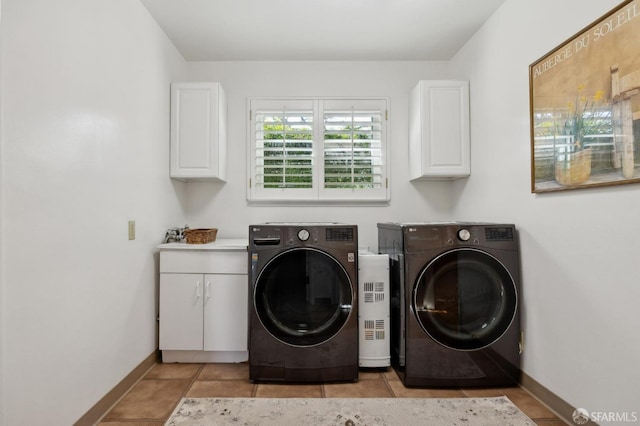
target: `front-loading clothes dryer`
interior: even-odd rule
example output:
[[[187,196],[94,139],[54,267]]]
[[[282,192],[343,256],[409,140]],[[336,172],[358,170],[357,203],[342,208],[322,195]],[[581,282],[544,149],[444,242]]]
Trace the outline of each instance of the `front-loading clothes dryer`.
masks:
[[[249,360],[251,381],[327,382],[334,381],[356,381],[358,377],[357,274],[358,243],[357,226],[334,223],[267,223],[249,227]]]
[[[406,386],[429,387],[499,386],[516,384],[519,380],[520,368],[520,319],[519,310],[520,264],[518,242],[515,226],[510,224],[460,223],[378,223],[379,251],[390,255],[391,295],[391,346],[392,364]]]

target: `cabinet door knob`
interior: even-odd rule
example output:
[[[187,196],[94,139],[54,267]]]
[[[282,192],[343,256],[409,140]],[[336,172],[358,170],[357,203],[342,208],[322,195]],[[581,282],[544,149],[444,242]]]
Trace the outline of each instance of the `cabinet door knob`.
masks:
[[[201,283],[199,280],[196,284],[196,300],[199,300],[202,295]]]
[[[210,283],[208,280],[206,283],[206,287],[205,292],[207,301],[211,296],[210,291]]]

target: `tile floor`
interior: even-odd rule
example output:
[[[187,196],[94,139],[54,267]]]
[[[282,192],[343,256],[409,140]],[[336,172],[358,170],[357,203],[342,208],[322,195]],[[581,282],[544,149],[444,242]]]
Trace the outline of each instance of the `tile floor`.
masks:
[[[297,384],[254,384],[250,382],[248,364],[165,364],[157,363],[146,374],[105,416],[99,424],[101,426],[162,426],[171,414],[182,397],[270,397],[285,398],[289,397],[330,398],[394,397],[443,398],[488,397],[505,395],[538,425],[545,426],[558,426],[566,424],[552,413],[549,409],[521,388],[453,389],[429,389],[405,388],[393,369],[361,369],[359,376],[359,381],[355,383]]]

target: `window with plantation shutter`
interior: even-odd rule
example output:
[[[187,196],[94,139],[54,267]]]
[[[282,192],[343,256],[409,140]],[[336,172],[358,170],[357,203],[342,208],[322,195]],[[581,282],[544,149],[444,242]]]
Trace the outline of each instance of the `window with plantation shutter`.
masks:
[[[387,171],[387,99],[335,99],[249,99],[250,128],[249,133],[249,201],[291,201],[302,202],[325,201],[357,201],[384,202],[389,201]]]

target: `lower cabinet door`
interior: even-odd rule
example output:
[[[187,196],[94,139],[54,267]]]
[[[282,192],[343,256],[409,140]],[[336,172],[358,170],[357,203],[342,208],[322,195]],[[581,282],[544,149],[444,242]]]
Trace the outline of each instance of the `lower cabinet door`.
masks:
[[[248,285],[248,275],[234,274],[206,274],[204,280],[204,351],[247,351]]]
[[[203,350],[203,304],[205,289],[204,274],[181,274],[161,273],[160,278],[160,298],[159,315],[160,319],[159,330],[159,349],[164,350]]]

